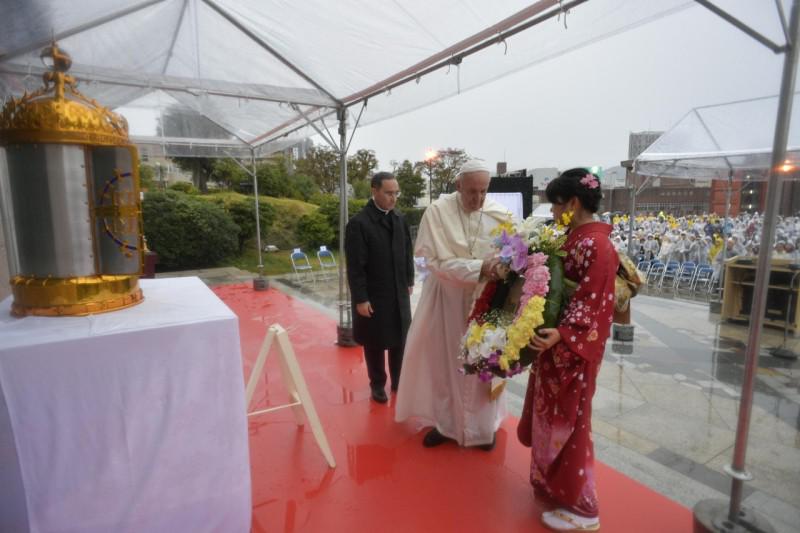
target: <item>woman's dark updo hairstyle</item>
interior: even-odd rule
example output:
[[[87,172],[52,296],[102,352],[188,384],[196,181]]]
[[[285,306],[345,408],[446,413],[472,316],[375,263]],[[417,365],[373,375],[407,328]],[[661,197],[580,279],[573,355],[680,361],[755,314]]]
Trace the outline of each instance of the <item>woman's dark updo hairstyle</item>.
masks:
[[[584,209],[592,213],[597,213],[602,195],[599,178],[588,170],[584,168],[573,168],[563,172],[549,183],[546,188],[546,197],[550,203],[558,204],[562,204],[567,202],[574,197],[577,197]],[[597,183],[597,187],[592,188],[580,181],[585,178],[587,174],[593,176]]]

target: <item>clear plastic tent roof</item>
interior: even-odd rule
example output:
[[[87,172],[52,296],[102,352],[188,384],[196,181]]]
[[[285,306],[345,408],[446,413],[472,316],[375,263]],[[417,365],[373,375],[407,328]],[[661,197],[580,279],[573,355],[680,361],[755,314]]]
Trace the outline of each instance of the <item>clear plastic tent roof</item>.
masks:
[[[40,87],[42,68],[38,53],[53,37],[73,58],[72,74],[79,80],[81,91],[127,116],[135,138],[162,145],[167,152],[233,151],[240,149],[268,152],[289,141],[314,133],[307,121],[328,117],[323,129],[336,119],[336,108],[349,108],[351,127],[362,102],[369,102],[360,124],[375,122],[431,103],[540,62],[695,5],[689,0],[542,0],[536,1],[430,0],[306,0],[295,2],[278,0],[48,0],[4,0],[0,22],[0,96],[18,95]]]
[[[778,105],[778,95],[696,108],[691,111],[634,160],[634,169],[638,174],[662,177],[693,178],[727,178],[732,169],[736,180],[745,178],[763,180],[769,176]],[[794,166],[800,165],[800,93],[795,93],[790,122],[786,159]]]

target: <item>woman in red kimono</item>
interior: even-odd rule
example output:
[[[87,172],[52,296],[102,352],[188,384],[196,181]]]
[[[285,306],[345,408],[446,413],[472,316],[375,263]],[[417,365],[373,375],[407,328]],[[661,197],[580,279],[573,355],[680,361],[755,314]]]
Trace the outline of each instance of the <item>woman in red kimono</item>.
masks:
[[[612,227],[592,219],[602,197],[598,177],[583,169],[570,169],[548,184],[546,192],[555,219],[568,225],[568,238],[562,249],[568,253],[564,259],[564,275],[578,285],[563,311],[557,327],[544,329],[533,335],[531,345],[540,352],[531,375],[519,429],[519,439],[532,445],[531,481],[536,496],[552,506],[553,510],[543,513],[542,520],[551,529],[562,531],[593,531],[599,529],[599,515],[593,468],[594,457],[591,433],[591,403],[606,341],[609,335],[614,307],[615,280],[619,258],[609,238]]]

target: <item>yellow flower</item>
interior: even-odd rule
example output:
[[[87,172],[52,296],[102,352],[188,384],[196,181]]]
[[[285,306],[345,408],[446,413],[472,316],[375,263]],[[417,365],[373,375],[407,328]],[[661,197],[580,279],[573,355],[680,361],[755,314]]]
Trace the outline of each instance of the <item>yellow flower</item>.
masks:
[[[513,235],[515,232],[515,230],[512,219],[509,216],[506,220],[490,231],[490,236],[500,236],[504,230],[508,235]]]
[[[574,214],[572,211],[566,212],[568,211],[564,211],[561,216],[559,223],[564,226],[568,226],[570,223]]]
[[[485,331],[494,330],[495,328],[493,324],[487,323],[480,325],[475,322],[469,327],[469,331],[466,343],[467,348],[470,348],[480,343],[481,342]]]
[[[503,351],[504,357],[513,362],[519,360],[519,352],[523,347],[529,343],[531,335],[535,329],[544,323],[543,314],[545,303],[545,299],[540,296],[533,296],[527,303],[521,314],[511,325],[507,330],[507,342]]]
[[[498,357],[498,363],[501,369],[505,371],[508,371],[510,367],[508,359],[505,355]]]

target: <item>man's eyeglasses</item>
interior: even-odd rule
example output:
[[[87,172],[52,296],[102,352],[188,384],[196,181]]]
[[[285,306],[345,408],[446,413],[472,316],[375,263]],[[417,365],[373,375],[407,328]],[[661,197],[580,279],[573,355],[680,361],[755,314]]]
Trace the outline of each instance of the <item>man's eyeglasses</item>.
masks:
[[[399,198],[401,195],[401,191],[382,191],[382,194],[392,197]]]

